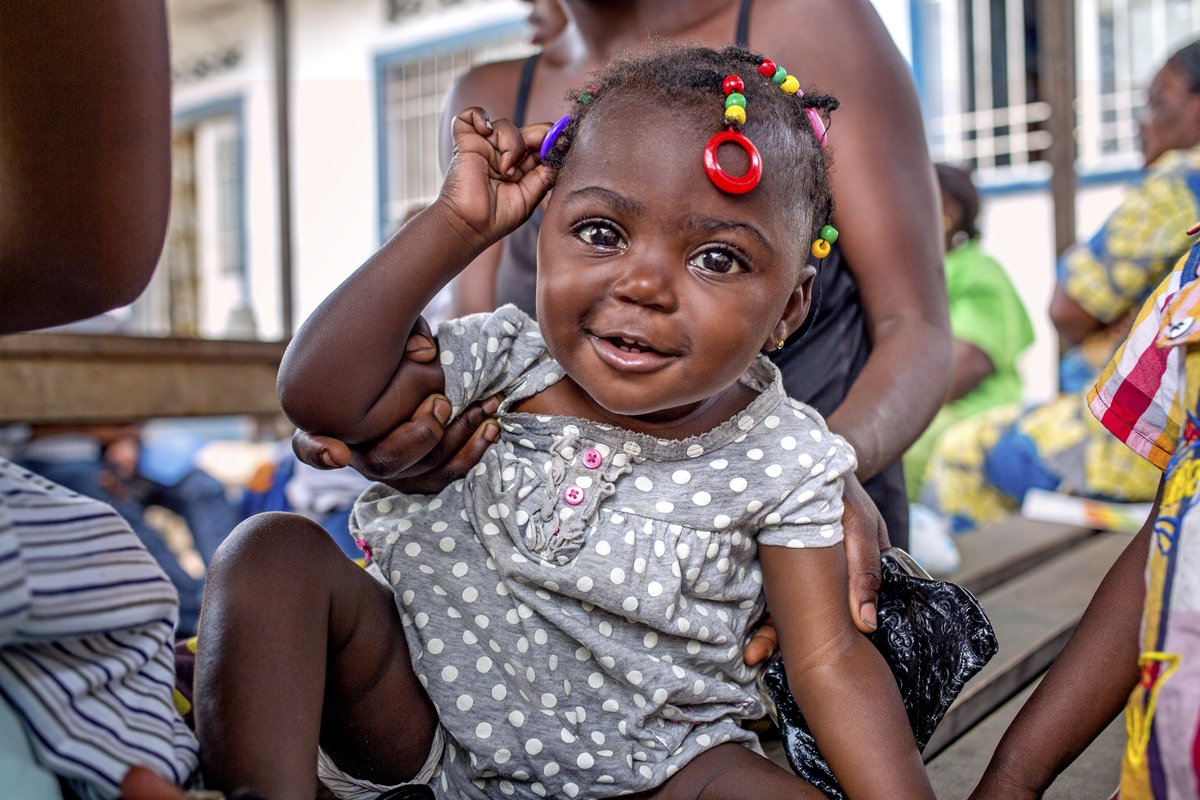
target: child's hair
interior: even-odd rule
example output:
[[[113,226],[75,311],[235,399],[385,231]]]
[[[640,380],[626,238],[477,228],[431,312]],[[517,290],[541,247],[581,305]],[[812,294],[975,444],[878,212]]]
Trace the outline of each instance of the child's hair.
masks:
[[[757,71],[765,57],[740,46],[730,46],[718,51],[706,47],[655,42],[653,48],[643,54],[616,59],[597,73],[587,87],[567,93],[571,118],[544,161],[558,172],[570,166],[573,143],[590,114],[619,98],[634,97],[638,103],[652,103],[685,111],[695,119],[712,119],[712,134],[725,128],[723,80],[732,73],[743,78],[747,115],[744,132],[760,149],[787,154],[787,160],[778,159],[771,169],[771,178],[786,194],[811,210],[811,216],[797,229],[810,243],[833,212],[828,159],[807,116],[807,109],[815,109],[825,117],[839,106],[836,99],[828,95],[805,93],[789,94]],[[702,154],[698,151],[695,155],[698,163]],[[785,163],[793,168],[779,169]]]
[[[940,189],[958,208],[958,217],[954,222],[955,230],[951,232],[953,239],[965,241],[979,238],[980,232],[977,226],[977,220],[980,209],[980,197],[970,175],[966,170],[948,164],[940,163],[935,166]]]

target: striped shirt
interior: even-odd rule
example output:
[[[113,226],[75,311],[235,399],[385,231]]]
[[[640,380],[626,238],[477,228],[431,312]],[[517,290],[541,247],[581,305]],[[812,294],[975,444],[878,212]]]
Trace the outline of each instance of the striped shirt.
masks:
[[[1158,346],[1160,331],[1168,325],[1167,312],[1183,289],[1197,290],[1194,281],[1200,256],[1200,247],[1194,249],[1166,276],[1142,306],[1125,341],[1100,375],[1087,398],[1092,412],[1111,433],[1160,469],[1166,469],[1180,435],[1184,414],[1183,405],[1191,399],[1182,395],[1184,348]]]
[[[179,604],[174,588],[123,519],[107,505],[76,494],[0,458],[0,695],[23,722],[36,758],[47,769],[69,780],[85,782],[96,797],[118,797],[121,780],[131,766],[140,764],[183,786],[198,768],[197,743],[174,708],[173,636]]]

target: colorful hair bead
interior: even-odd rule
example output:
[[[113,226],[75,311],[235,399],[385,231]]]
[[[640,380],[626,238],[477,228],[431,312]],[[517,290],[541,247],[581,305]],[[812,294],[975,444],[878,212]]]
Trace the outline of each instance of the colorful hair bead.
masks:
[[[811,251],[814,257],[818,259],[823,259],[830,253],[832,244],[836,242],[839,235],[837,230],[832,225],[826,224],[820,230],[817,239],[812,243]]]
[[[726,107],[724,116],[724,120],[727,125],[744,125],[746,120],[746,112],[744,107],[735,104]]]
[[[785,92],[791,95],[796,94],[799,90],[799,80],[789,73],[779,87]]]
[[[776,65],[771,59],[765,59],[758,68],[759,74],[768,79],[772,78],[776,71]]]
[[[732,74],[725,77],[723,84],[723,90],[728,95],[735,93],[741,93],[744,89],[744,82],[741,77],[735,74]]]

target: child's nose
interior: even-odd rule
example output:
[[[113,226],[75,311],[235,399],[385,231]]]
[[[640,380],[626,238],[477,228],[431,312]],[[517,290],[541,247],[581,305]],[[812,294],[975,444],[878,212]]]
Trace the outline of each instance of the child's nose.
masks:
[[[673,285],[669,261],[664,257],[645,254],[626,259],[623,264],[624,269],[613,282],[613,292],[619,299],[639,305],[670,312],[677,308],[677,296]]]

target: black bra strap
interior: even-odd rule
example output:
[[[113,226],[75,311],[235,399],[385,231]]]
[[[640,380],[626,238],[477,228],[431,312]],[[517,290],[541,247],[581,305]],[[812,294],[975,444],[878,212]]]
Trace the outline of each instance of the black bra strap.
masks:
[[[751,9],[753,0],[741,0],[740,4],[736,30],[735,35],[735,43],[740,46],[747,47],[749,42],[749,26]]]
[[[538,52],[526,58],[523,64],[517,92],[512,121],[518,128],[524,125],[526,116],[530,90],[535,69],[542,53]]]

